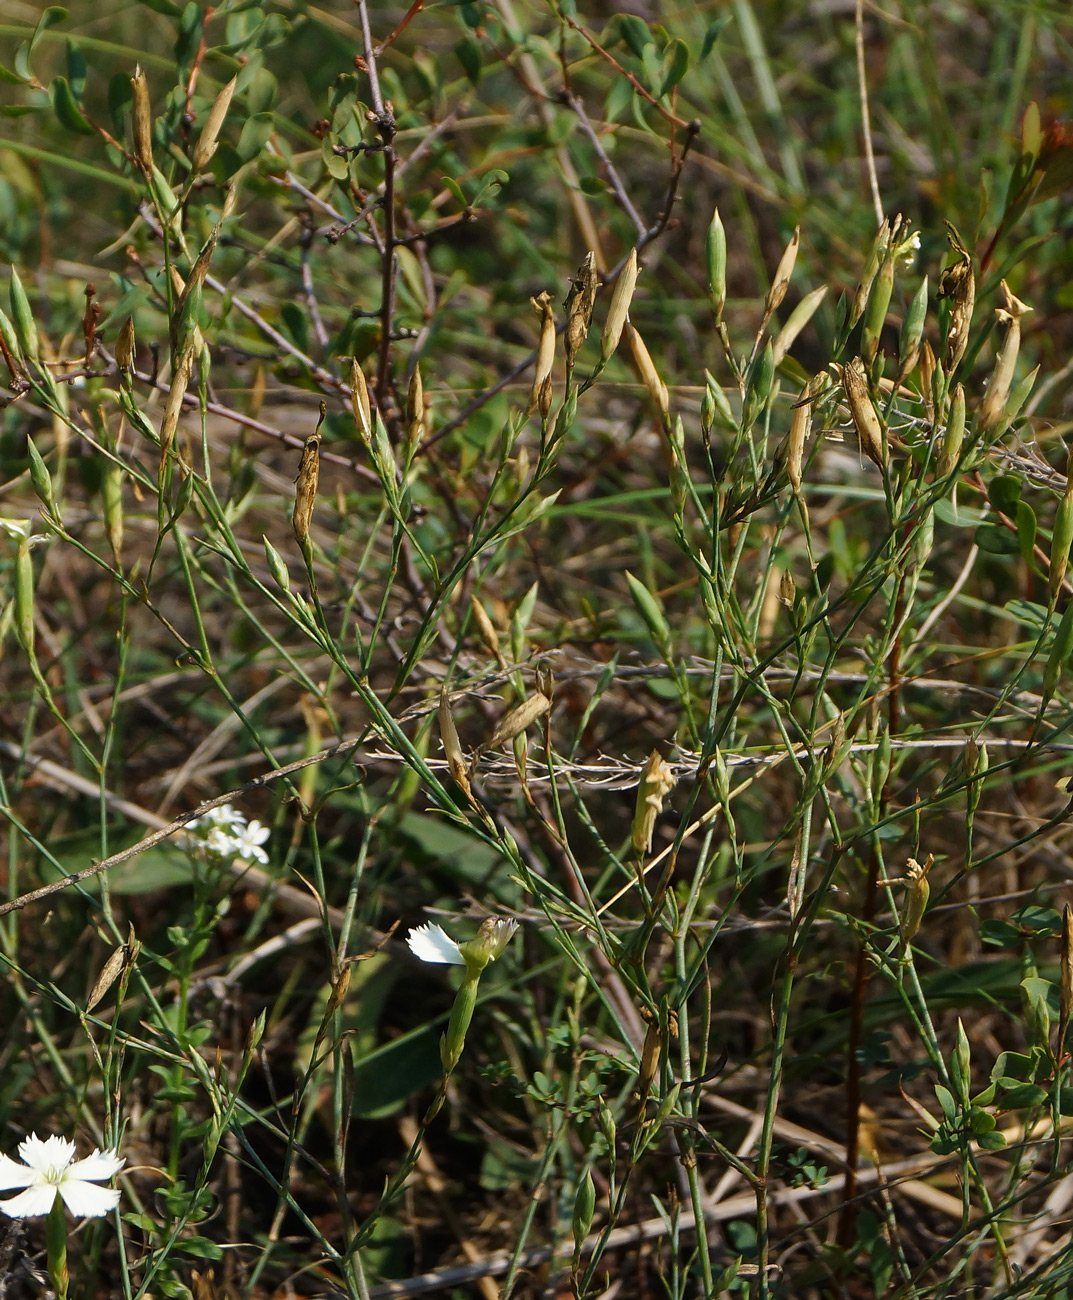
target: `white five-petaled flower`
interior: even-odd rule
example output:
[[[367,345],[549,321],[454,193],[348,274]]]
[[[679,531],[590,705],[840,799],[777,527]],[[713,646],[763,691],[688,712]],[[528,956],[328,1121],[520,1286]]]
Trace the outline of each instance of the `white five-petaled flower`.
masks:
[[[0,1212],[14,1219],[46,1215],[52,1208],[57,1192],[70,1212],[79,1217],[101,1217],[116,1207],[121,1196],[118,1190],[93,1185],[113,1177],[126,1162],[113,1151],[94,1151],[84,1159],[74,1160],[76,1145],[56,1135],[43,1140],[33,1134],[20,1143],[18,1151],[24,1163],[20,1165],[5,1155],[0,1155],[0,1190],[25,1189],[12,1199],[0,1200]]]
[[[257,861],[267,865],[269,859],[266,852],[259,846],[269,839],[271,831],[255,819],[243,828],[236,828],[234,835],[237,856],[249,860]]]
[[[200,833],[205,850],[216,858],[240,858],[246,861],[268,862],[268,854],[260,847],[272,833],[256,819],[247,826],[245,816],[231,805],[222,805],[187,823],[187,829]]]

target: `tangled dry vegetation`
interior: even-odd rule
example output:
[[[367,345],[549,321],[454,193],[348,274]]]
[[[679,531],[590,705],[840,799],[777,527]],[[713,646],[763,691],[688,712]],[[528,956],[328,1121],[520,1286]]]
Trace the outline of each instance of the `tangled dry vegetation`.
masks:
[[[125,13],[15,12],[0,190],[11,269],[0,331],[5,376],[0,807],[6,824],[6,900],[0,907],[6,1037],[0,1086],[6,1150],[36,1130],[121,1152],[117,1218],[90,1222],[68,1246],[71,1295],[178,1296],[838,1296],[1067,1295],[1073,914],[1069,912],[1069,665],[1073,647],[1066,246],[1052,239],[1073,174],[1073,136],[1049,87],[1070,30],[1059,10],[994,11],[983,34],[916,11],[900,25],[823,11],[813,44],[795,24],[771,37],[763,3],[655,22],[497,3],[383,14],[357,6],[150,4]],[[10,1296],[61,1291],[55,1245],[39,1223],[12,1221],[0,1243]],[[949,163],[970,110],[989,165],[982,199]],[[969,106],[968,87],[1019,40],[1018,75],[999,104]],[[416,946],[403,939],[431,918],[449,933]]]

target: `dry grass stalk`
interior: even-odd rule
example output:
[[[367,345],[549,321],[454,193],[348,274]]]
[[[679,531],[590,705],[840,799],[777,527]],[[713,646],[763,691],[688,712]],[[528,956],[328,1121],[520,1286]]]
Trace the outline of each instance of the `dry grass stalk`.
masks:
[[[316,429],[306,440],[302,453],[299,470],[296,479],[296,490],[292,524],[296,538],[302,547],[306,545],[319,482],[320,462],[321,426],[326,416],[326,403],[322,401],[320,405],[320,413]]]

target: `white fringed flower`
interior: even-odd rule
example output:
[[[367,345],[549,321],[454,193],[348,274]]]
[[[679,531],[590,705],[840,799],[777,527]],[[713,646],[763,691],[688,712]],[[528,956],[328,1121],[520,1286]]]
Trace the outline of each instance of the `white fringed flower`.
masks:
[[[460,945],[453,940],[437,925],[429,923],[410,932],[406,939],[413,953],[424,962],[466,966],[470,975],[475,977],[490,962],[496,960],[517,928],[517,921],[491,917],[482,923],[474,939]]]
[[[23,1188],[19,1195],[0,1202],[0,1212],[14,1219],[48,1215],[58,1192],[71,1214],[84,1218],[103,1216],[116,1207],[121,1194],[117,1189],[97,1187],[93,1184],[112,1178],[126,1162],[113,1151],[94,1151],[83,1160],[74,1160],[76,1145],[56,1135],[43,1140],[32,1134],[19,1145],[18,1152],[24,1164],[20,1165],[5,1155],[0,1155],[0,1190]]]
[[[422,961],[429,963],[465,965],[465,960],[457,944],[437,925],[429,923],[410,931],[407,942],[413,953]]]

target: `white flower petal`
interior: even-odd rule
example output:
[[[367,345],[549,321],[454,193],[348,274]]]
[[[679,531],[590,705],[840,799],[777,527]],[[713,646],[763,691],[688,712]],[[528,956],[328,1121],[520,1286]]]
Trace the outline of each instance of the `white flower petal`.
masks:
[[[57,1189],[54,1184],[40,1183],[30,1187],[12,1199],[0,1201],[0,1212],[12,1218],[20,1218],[40,1216],[48,1214],[55,1199]]]
[[[120,1190],[100,1188],[91,1183],[69,1177],[60,1182],[59,1191],[68,1210],[77,1217],[101,1217],[115,1208],[120,1198]]]
[[[25,1165],[17,1163],[5,1155],[0,1155],[0,1190],[7,1190],[28,1187],[33,1181],[35,1176],[33,1171]]]
[[[108,1150],[104,1151],[94,1150],[88,1157],[74,1162],[66,1172],[65,1178],[77,1180],[104,1181],[115,1175],[125,1165],[125,1158],[119,1157],[114,1151]]]
[[[43,1140],[32,1134],[21,1142],[18,1149],[20,1157],[33,1170],[37,1172],[59,1171],[65,1169],[72,1161],[76,1153],[75,1144],[59,1136],[53,1136]]]
[[[407,942],[413,953],[422,961],[430,963],[465,965],[465,961],[456,943],[437,925],[429,923],[421,927],[411,930],[407,938]]]

